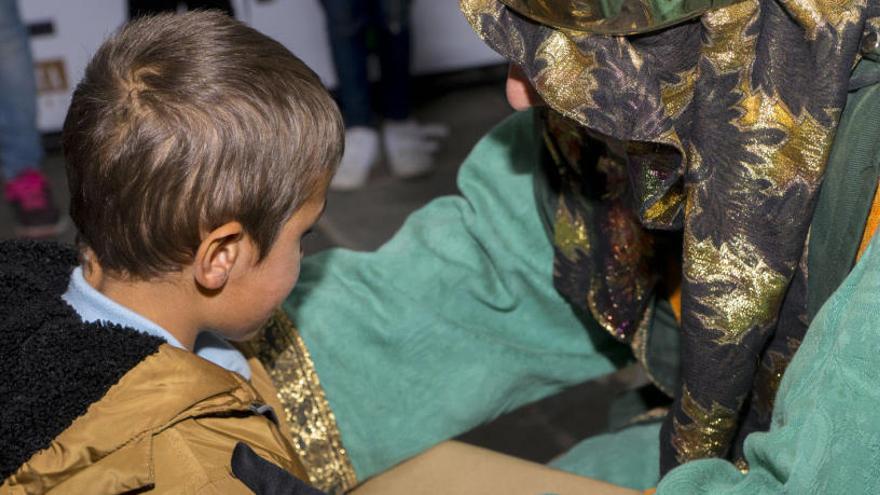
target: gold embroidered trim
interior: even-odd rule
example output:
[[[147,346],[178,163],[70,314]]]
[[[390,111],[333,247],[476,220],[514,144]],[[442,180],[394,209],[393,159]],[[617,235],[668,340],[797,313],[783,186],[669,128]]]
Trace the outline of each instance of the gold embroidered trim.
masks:
[[[294,447],[308,474],[310,482],[316,487],[331,494],[343,493],[357,484],[356,474],[343,444],[336,420],[323,391],[311,357],[296,327],[282,310],[278,308],[261,331],[261,335],[249,344],[254,353],[264,365],[278,392],[278,397],[283,406]]]

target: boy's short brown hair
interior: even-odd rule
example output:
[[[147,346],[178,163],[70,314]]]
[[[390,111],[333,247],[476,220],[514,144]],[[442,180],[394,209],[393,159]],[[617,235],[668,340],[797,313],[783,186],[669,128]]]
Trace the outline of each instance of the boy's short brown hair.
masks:
[[[142,18],[125,26],[98,49],[76,90],[64,125],[63,140],[71,198],[70,211],[82,241],[91,248],[104,269],[143,279],[178,269],[193,258],[204,233],[230,221],[239,221],[265,256],[285,222],[317,189],[325,187],[341,157],[344,131],[337,106],[312,70],[277,42],[223,14],[205,11]]]

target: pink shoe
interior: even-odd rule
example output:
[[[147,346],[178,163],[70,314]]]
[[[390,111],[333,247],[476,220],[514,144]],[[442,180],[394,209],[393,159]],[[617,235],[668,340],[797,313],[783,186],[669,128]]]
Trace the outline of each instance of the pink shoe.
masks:
[[[29,169],[19,175],[5,184],[5,200],[13,206],[16,222],[15,235],[19,237],[32,238],[39,238],[55,236],[63,232],[66,227],[66,222],[62,219],[52,199],[50,187],[45,175],[38,170]]]

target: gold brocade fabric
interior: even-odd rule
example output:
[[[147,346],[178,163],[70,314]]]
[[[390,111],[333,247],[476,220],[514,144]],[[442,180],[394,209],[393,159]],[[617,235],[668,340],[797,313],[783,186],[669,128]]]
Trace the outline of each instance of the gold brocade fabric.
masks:
[[[278,392],[278,397],[284,409],[285,416],[296,451],[306,470],[311,484],[322,490],[332,494],[343,493],[357,484],[356,474],[342,442],[335,418],[325,396],[310,356],[296,328],[282,310],[277,310],[261,331],[258,337],[247,344],[250,350],[263,364]]]
[[[649,32],[679,23],[693,18],[710,10],[736,2],[738,0],[674,0],[670,1],[634,0],[499,0],[511,9],[524,16],[539,22],[562,29],[605,34],[633,34]]]
[[[661,472],[691,459],[718,456],[739,460],[742,440],[749,431],[765,429],[778,379],[805,332],[805,245],[811,217],[863,34],[880,14],[880,0],[745,0],[704,14],[698,19],[637,36],[612,36],[555,28],[524,17],[497,0],[461,0],[462,11],[475,30],[491,47],[521,67],[548,106],[545,141],[557,168],[559,201],[554,227],[556,288],[574,305],[587,311],[614,336],[643,348],[647,337],[636,334],[672,252],[681,258],[681,374],[673,406],[662,431]]]
[[[702,407],[693,397],[685,384],[682,391],[681,402],[681,407],[690,421],[685,423],[679,422],[677,418],[673,418],[674,435],[672,441],[681,462],[691,459],[710,457],[730,443],[735,430],[737,412],[713,402],[709,408]]]

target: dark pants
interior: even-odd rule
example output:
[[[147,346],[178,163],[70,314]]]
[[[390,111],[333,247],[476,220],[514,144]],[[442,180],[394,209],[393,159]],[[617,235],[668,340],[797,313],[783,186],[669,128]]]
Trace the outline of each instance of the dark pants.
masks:
[[[230,0],[183,0],[182,2],[178,0],[128,0],[129,14],[129,18],[133,19],[140,16],[154,14],[162,12],[175,11],[179,3],[184,3],[188,9],[216,9],[221,10],[234,17],[234,14]]]
[[[375,45],[379,58],[381,70],[381,81],[382,115],[387,118],[401,120],[409,117],[410,21],[410,0],[321,0],[326,13],[330,43],[339,81],[338,88],[341,107],[347,127],[373,125],[375,121],[372,109],[367,71],[367,60],[369,53],[367,34],[370,29],[376,34]]]

